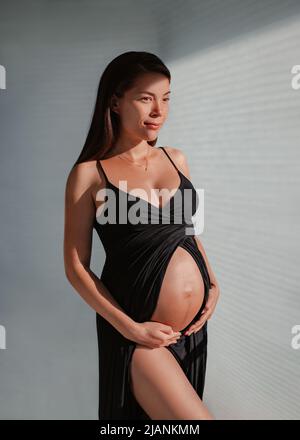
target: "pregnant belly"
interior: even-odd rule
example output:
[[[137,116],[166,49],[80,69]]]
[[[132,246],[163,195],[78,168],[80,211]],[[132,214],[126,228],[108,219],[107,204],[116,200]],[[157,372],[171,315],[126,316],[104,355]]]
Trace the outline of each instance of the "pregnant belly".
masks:
[[[180,246],[177,247],[170,260],[165,273],[155,310],[150,319],[150,320],[170,325],[174,331],[179,331],[186,327],[193,319],[200,309],[204,299],[205,288],[201,272],[196,262],[190,253]]]

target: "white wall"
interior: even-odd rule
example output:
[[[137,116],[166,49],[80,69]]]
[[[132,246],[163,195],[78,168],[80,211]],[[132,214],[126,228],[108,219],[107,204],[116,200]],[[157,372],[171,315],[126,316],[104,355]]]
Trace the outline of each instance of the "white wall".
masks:
[[[11,1],[1,2],[0,19],[0,64],[5,65],[7,76],[6,89],[1,92],[0,110],[1,156],[0,166],[1,196],[1,266],[0,324],[6,328],[6,350],[0,350],[1,361],[0,398],[0,419],[98,419],[98,355],[95,312],[84,303],[65,277],[63,261],[63,247],[64,192],[67,174],[82,149],[89,126],[100,77],[106,65],[120,53],[133,49],[158,52],[154,14],[140,1],[61,1],[30,0],[25,2]],[[93,263],[100,270],[104,256],[98,240],[94,247]]]
[[[292,327],[300,322],[299,269],[300,255],[299,188],[300,90],[294,90],[291,85],[291,67],[300,63],[300,4],[296,2],[262,1],[223,1],[189,2],[172,1],[163,3],[165,7],[160,24],[161,55],[172,71],[172,98],[170,119],[164,137],[165,142],[185,150],[189,159],[192,177],[199,188],[205,188],[205,232],[200,236],[221,287],[220,301],[209,323],[209,350],[204,400],[218,419],[300,419],[300,351],[292,348]]]

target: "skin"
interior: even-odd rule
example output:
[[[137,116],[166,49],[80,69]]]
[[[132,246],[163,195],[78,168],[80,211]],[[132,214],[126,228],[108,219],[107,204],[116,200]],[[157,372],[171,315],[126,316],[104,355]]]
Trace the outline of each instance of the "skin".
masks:
[[[90,266],[93,225],[96,209],[103,203],[97,199],[97,192],[106,186],[105,179],[100,176],[94,160],[77,165],[68,176],[65,195],[65,220],[64,255],[66,276],[75,289],[88,304],[108,321],[125,337],[137,343],[132,357],[131,368],[132,390],[137,400],[152,419],[214,419],[195,391],[174,357],[165,347],[177,341],[180,335],[178,331],[188,325],[199,310],[203,300],[204,292],[203,281],[198,268],[192,256],[180,246],[176,249],[168,265],[160,292],[156,309],[148,322],[136,323],[122,309],[98,277],[91,271]],[[163,206],[175,192],[179,185],[179,176],[164,152],[151,146],[149,160],[149,172],[145,172],[143,168],[131,164],[126,160],[120,160],[120,156],[142,164],[148,148],[147,141],[156,139],[159,130],[153,130],[143,124],[146,120],[164,123],[167,118],[169,107],[168,101],[170,86],[168,79],[161,74],[144,74],[138,81],[135,87],[126,93],[122,99],[113,98],[111,109],[120,115],[122,129],[118,140],[105,159],[101,160],[102,165],[112,184],[119,187],[118,176],[127,182],[127,193],[132,189],[155,206]],[[212,284],[208,301],[201,318],[188,329],[190,333],[198,331],[213,314],[219,295],[219,287],[199,238],[195,237],[199,248],[206,262]],[[190,174],[186,158],[179,149],[166,147],[167,151],[182,173],[190,179]],[[160,198],[158,191],[163,188],[165,190]],[[138,93],[146,90],[152,94]],[[182,401],[186,402],[183,409]]]

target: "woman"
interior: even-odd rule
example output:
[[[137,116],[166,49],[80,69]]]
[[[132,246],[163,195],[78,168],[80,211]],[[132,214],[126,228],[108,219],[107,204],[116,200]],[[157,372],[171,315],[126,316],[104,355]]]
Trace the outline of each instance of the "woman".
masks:
[[[85,145],[67,180],[65,198],[65,222],[64,255],[66,276],[74,288],[96,312],[99,362],[99,419],[214,419],[202,401],[205,377],[207,348],[207,320],[211,317],[219,297],[219,288],[200,241],[195,236],[185,233],[197,208],[198,196],[191,182],[186,158],[179,149],[170,147],[155,147],[158,132],[168,115],[170,92],[170,72],[157,56],[146,52],[127,52],[114,59],[106,68],[100,80],[94,113]],[[106,258],[100,279],[89,269],[93,227],[98,234],[106,252]],[[183,205],[188,205],[190,216],[183,215]],[[128,184],[128,188],[122,186],[121,182]]]

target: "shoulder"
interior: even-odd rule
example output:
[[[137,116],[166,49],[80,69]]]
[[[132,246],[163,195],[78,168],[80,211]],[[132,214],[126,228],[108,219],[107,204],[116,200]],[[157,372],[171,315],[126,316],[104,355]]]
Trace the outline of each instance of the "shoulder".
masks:
[[[97,181],[99,186],[99,179],[101,180],[100,174],[98,173],[96,160],[91,160],[74,165],[69,172],[66,182],[66,194],[73,198],[78,198],[86,194],[90,194],[97,183]]]
[[[172,159],[181,172],[187,177],[189,178],[190,177],[190,173],[188,163],[187,157],[186,156],[182,150],[178,148],[169,146],[166,146],[165,149]]]

